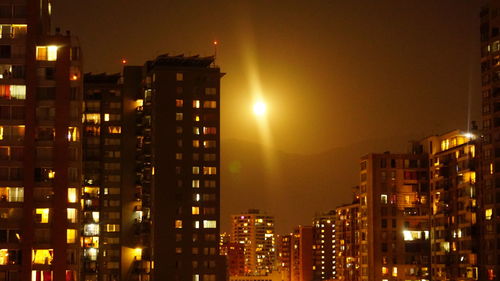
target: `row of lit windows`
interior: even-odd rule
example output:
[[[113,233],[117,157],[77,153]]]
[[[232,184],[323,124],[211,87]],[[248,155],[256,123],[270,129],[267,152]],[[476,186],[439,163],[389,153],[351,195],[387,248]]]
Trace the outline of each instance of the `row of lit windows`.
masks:
[[[206,229],[216,228],[217,226],[217,221],[215,220],[203,220],[202,223],[202,227]],[[183,221],[181,220],[176,220],[175,223],[175,228],[180,229],[184,228],[183,227]],[[193,223],[193,227],[197,229],[201,227],[200,221],[194,221]]]
[[[207,101],[203,101],[203,108],[208,108],[212,109],[217,108],[217,102],[215,101],[209,100],[205,100]],[[200,100],[193,100],[192,103],[192,107],[195,108],[199,109],[201,107],[201,103]],[[181,108],[184,106],[184,100],[180,99],[176,99],[175,104],[176,102],[176,107]]]
[[[203,132],[204,135],[216,135],[217,133],[217,128],[215,127],[202,127],[202,130],[200,130],[200,127],[193,127],[193,134],[196,135],[200,135],[200,132]],[[176,129],[176,133],[178,134],[182,134],[183,132],[183,127],[179,126],[177,126]]]
[[[83,122],[87,124],[92,124],[97,125],[101,124],[101,114],[97,113],[87,113],[83,115]],[[121,116],[120,114],[116,114],[104,113],[103,116],[103,122],[119,121],[121,120]]]
[[[215,167],[203,167],[203,175],[216,175],[217,173],[217,168]],[[200,167],[196,166],[193,166],[192,169],[192,173],[196,175],[199,174],[200,174]]]

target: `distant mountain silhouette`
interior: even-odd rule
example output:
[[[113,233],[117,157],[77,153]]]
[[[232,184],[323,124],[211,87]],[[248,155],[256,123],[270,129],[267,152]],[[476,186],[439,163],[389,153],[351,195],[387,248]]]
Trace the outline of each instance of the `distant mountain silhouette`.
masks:
[[[371,140],[332,149],[322,153],[305,155],[284,152],[250,142],[232,139],[222,140],[221,149],[222,172],[221,177],[221,211],[222,231],[230,231],[230,215],[252,208],[259,208],[275,216],[277,232],[282,233],[290,232],[294,226],[301,224],[310,224],[315,213],[328,211],[343,203],[349,203],[351,199],[351,187],[359,184],[359,158],[371,152],[406,152],[411,137],[400,137],[377,140]]]

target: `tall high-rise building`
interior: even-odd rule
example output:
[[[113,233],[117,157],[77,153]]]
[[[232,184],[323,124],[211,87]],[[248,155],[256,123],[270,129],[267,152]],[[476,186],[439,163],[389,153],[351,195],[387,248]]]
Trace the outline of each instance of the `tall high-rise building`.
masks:
[[[336,253],[335,243],[336,235],[335,225],[336,219],[336,214],[335,209],[326,213],[315,216],[313,220],[313,262],[312,266],[313,272],[313,280],[317,281],[335,279],[336,277],[336,263],[335,259]]]
[[[313,228],[310,226],[297,226],[294,230],[292,235],[290,259],[290,269],[291,281],[312,281],[313,274],[312,270],[313,256]]]
[[[359,241],[360,237],[359,230],[359,220],[360,216],[359,207],[359,198],[356,198],[352,203],[340,206],[336,208],[337,216],[336,214],[335,231],[335,252],[336,278],[339,280],[353,281],[358,280],[359,274],[359,260],[358,256],[359,250]]]
[[[135,251],[128,253],[124,251],[129,245],[127,238],[135,234],[130,231],[130,220],[137,225],[144,221],[143,209],[134,208],[134,212],[128,212],[130,202],[137,203],[140,197],[127,194],[135,192],[135,180],[128,175],[135,173],[135,154],[129,152],[135,150],[135,108],[127,105],[131,99],[126,92],[122,92],[121,74],[108,75],[104,74],[85,74],[84,80],[83,145],[83,186],[81,195],[82,207],[82,233],[83,261],[82,280],[130,280],[130,267],[132,262],[126,259],[139,259]]]
[[[232,226],[231,241],[237,243],[243,244],[245,249],[245,275],[266,275],[275,269],[276,253],[275,240],[274,217],[266,214],[258,210],[252,209],[247,212],[239,214],[232,215]]]
[[[62,34],[57,30],[52,34],[50,25],[51,1],[13,0],[0,3],[0,160],[0,197],[0,280],[77,280],[80,262],[79,196],[81,187],[81,109],[82,105],[80,49],[69,32]]]
[[[281,275],[282,280],[287,281],[291,281],[291,252],[292,234],[286,234],[282,235],[276,235],[277,266],[277,270]]]
[[[478,192],[476,184],[476,172],[477,162],[475,141],[472,134],[456,130],[442,135],[429,137],[421,142],[423,150],[429,156],[430,194],[431,213],[430,220],[431,268],[431,280],[478,280],[478,260],[479,238],[477,211],[478,205],[477,196]],[[404,237],[408,240],[413,237]]]
[[[490,0],[487,5],[482,8],[480,14],[481,65],[482,83],[482,121],[483,133],[481,153],[481,167],[478,171],[480,175],[481,184],[479,201],[481,214],[478,218],[480,225],[481,239],[479,259],[479,279],[484,280],[496,280],[500,274],[500,257],[497,253],[500,248],[500,197],[498,191],[500,187],[500,150],[498,146],[500,139],[500,118],[498,114],[500,110],[500,21],[499,13],[500,1]]]
[[[140,203],[134,207],[141,209],[143,221],[139,229],[140,240],[137,250],[141,252],[139,272],[140,278],[147,278],[149,271],[153,280],[206,281],[225,281],[225,270],[224,257],[219,256],[220,204],[220,80],[223,75],[218,67],[214,65],[214,57],[191,57],[163,55],[147,62],[141,72],[136,68],[125,67],[123,83],[124,91],[140,92],[136,99],[138,125],[137,130],[137,170],[136,191],[141,197]],[[138,88],[137,81],[142,83]]]
[[[370,154],[361,158],[360,187],[360,225],[359,250],[360,280],[417,280],[428,279],[430,264],[429,224],[428,224],[430,212],[429,207],[428,162],[427,155],[420,153],[396,154],[385,153],[381,154]]]

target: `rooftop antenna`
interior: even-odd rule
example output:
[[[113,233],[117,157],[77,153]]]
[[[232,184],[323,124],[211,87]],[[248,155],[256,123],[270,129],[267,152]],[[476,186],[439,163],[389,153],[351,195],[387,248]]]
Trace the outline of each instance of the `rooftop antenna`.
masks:
[[[216,40],[213,41],[214,51],[214,59],[216,58],[217,54],[217,49],[218,41]]]

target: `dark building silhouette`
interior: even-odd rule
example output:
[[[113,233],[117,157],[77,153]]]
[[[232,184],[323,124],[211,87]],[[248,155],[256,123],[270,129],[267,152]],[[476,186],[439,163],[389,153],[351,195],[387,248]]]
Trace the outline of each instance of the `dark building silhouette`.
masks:
[[[481,151],[482,165],[480,171],[481,186],[479,199],[480,207],[478,220],[480,224],[481,240],[479,258],[479,279],[484,280],[496,280],[500,274],[498,249],[500,249],[500,225],[498,213],[500,209],[500,197],[497,190],[500,186],[500,150],[497,145],[500,140],[500,118],[498,114],[500,107],[500,40],[499,36],[500,24],[500,18],[498,14],[500,6],[500,0],[490,0],[487,5],[482,8],[480,14],[481,65],[482,81],[482,115],[483,139]]]
[[[313,281],[313,266],[312,268],[313,260],[313,226],[300,226],[295,227],[292,236],[291,246],[290,261],[291,268],[290,274],[291,276],[290,281]]]
[[[67,33],[61,34],[59,30],[52,34],[50,24],[51,2],[46,0],[38,1],[31,0],[23,1],[13,0],[0,3],[0,170],[0,249],[0,280],[77,280],[80,262],[79,196],[81,187],[81,110],[82,104],[80,51],[75,39]]]
[[[144,263],[137,272],[137,280],[144,280],[149,274],[153,280],[218,281],[225,280],[225,268],[224,257],[219,256],[220,212],[220,80],[223,75],[218,67],[214,65],[214,57],[191,57],[163,55],[146,63],[141,72],[136,68],[125,67],[123,80],[125,92],[130,86],[135,91],[140,91],[137,100],[137,125],[136,129],[137,151],[137,180],[136,191],[141,197],[140,203],[135,208],[143,209],[143,216],[147,216],[147,222],[140,231],[141,263]],[[137,81],[141,82],[139,89]]]
[[[82,244],[84,258],[83,263],[82,280],[131,280],[132,263],[138,263],[140,259],[141,248],[129,239],[135,235],[135,229],[149,218],[142,209],[134,207],[141,200],[135,193],[135,153],[129,153],[136,150],[135,126],[136,121],[135,96],[130,97],[130,92],[123,91],[121,74],[85,74],[84,79],[83,146],[83,170],[82,207]]]

